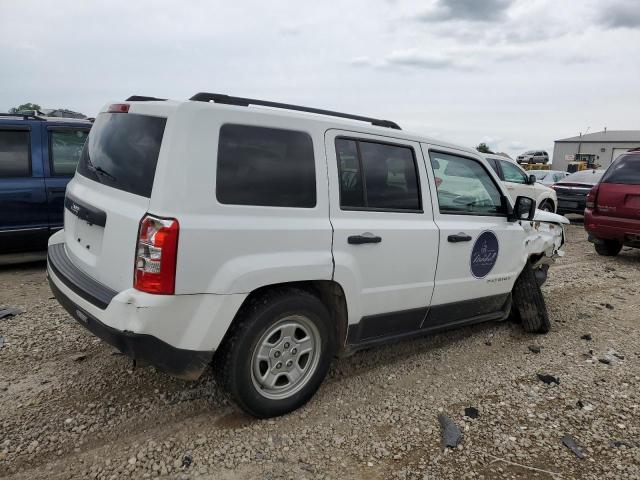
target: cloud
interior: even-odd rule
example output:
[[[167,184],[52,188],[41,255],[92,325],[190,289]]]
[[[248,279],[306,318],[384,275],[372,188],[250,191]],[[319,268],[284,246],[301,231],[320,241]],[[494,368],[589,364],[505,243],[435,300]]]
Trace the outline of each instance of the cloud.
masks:
[[[617,3],[610,4],[610,2],[603,3],[598,19],[603,26],[611,28],[640,28],[640,6],[636,1],[622,2],[618,1]]]
[[[480,22],[493,22],[498,21],[504,18],[507,10],[514,0],[437,0],[436,4],[429,10],[417,17],[417,20],[423,22],[434,22],[456,20],[460,20]]]
[[[456,58],[456,56],[445,53],[438,53],[424,52],[414,49],[407,49],[405,50],[394,50],[380,58],[373,58],[366,56],[362,56],[353,58],[350,63],[356,66],[360,66],[380,68],[389,68],[404,67],[430,70],[461,69],[467,70],[476,67],[473,63],[463,59]]]

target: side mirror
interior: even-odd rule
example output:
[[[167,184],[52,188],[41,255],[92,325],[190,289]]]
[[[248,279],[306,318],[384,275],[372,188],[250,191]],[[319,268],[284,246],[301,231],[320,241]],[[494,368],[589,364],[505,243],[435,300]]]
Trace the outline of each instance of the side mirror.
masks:
[[[535,175],[531,174],[528,177],[528,184],[531,185],[535,184],[537,180]]]
[[[515,203],[512,214],[509,219],[511,221],[517,221],[522,220],[529,221],[533,220],[535,213],[536,207],[536,203],[534,199],[528,197],[522,196],[518,196]]]

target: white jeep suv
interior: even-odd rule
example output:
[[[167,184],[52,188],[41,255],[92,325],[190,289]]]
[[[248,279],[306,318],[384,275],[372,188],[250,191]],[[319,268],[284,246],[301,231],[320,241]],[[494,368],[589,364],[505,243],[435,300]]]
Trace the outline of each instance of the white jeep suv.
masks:
[[[195,380],[212,362],[222,384],[244,410],[259,417],[277,416],[301,406],[316,392],[334,356],[400,338],[427,334],[441,329],[485,321],[504,320],[512,313],[528,331],[545,333],[551,326],[538,284],[545,280],[548,265],[563,246],[563,217],[537,210],[531,198],[521,197],[513,204],[497,176],[475,151],[404,132],[393,122],[272,102],[201,93],[186,101],[168,101],[147,97],[132,97],[125,102],[107,105],[98,115],[87,141],[76,174],[66,190],[64,229],[51,237],[48,249],[48,277],[56,298],[80,324],[133,359],[147,362],[176,377]]]
[[[537,208],[545,211],[552,212],[556,212],[558,203],[556,191],[538,182],[536,176],[525,171],[515,162],[505,157],[498,155],[485,155],[487,161],[505,185],[513,201],[519,196],[526,196],[536,199]]]

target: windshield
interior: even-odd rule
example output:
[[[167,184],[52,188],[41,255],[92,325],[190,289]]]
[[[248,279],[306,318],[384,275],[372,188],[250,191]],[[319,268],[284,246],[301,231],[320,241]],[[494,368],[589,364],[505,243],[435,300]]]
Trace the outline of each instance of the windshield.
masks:
[[[145,197],[150,197],[166,121],[166,118],[126,113],[103,113],[98,116],[92,128],[82,153],[77,172],[92,180],[114,188]]]
[[[598,182],[602,176],[605,170],[586,170],[584,171],[576,172],[570,175],[563,179],[561,183],[581,183],[594,184]]]

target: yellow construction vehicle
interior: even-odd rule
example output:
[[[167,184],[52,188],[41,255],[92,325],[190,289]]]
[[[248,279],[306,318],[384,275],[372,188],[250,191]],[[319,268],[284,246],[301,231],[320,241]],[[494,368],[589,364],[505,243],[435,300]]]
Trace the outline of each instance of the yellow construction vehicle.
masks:
[[[534,170],[549,170],[551,169],[551,165],[547,164],[522,164],[520,165],[525,171]]]

